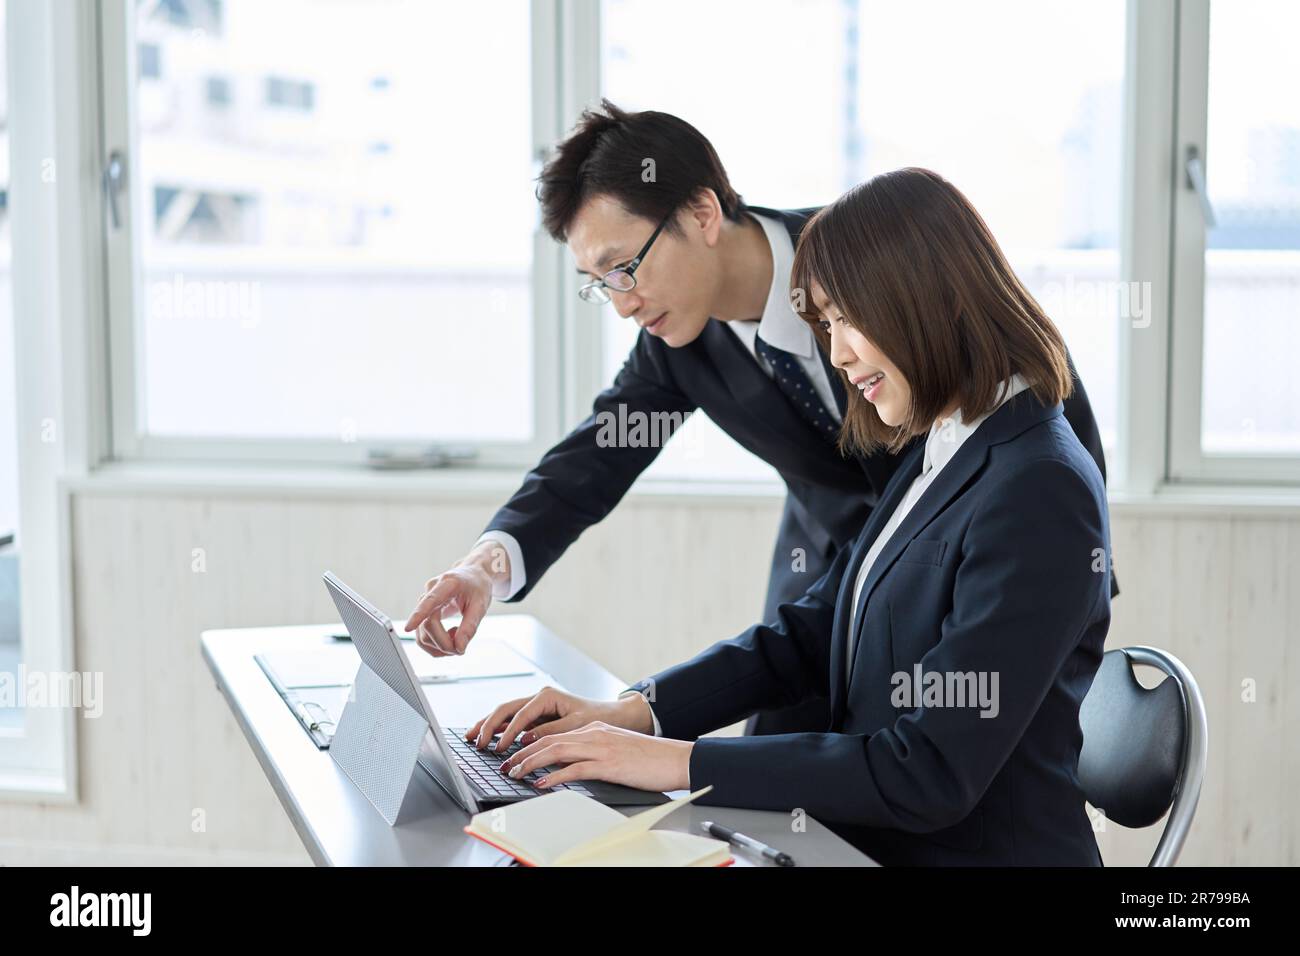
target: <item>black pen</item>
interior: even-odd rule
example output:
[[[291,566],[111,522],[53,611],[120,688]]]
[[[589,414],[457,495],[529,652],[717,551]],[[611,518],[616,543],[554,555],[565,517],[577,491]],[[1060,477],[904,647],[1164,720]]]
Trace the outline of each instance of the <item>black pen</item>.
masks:
[[[741,833],[711,821],[704,821],[700,824],[704,831],[715,838],[725,841],[731,845],[749,850],[759,854],[766,859],[773,861],[776,865],[788,867],[797,865],[789,854],[785,853]]]

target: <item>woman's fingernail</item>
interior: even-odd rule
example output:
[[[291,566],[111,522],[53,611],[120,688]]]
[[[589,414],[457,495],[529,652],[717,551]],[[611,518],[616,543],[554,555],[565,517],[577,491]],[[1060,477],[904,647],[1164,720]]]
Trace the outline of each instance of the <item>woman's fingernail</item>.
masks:
[[[521,744],[525,745],[532,743],[536,739],[535,735],[531,732],[524,735],[521,739]]]
[[[549,777],[542,777],[537,781],[536,786],[540,788],[548,786],[549,781]]]
[[[522,774],[522,763],[511,768],[508,773],[511,778],[518,779]]]

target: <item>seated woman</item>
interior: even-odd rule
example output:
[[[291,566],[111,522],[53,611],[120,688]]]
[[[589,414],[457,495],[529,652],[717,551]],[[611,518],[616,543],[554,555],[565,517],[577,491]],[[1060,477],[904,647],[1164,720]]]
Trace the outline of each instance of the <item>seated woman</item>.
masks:
[[[904,169],[874,178],[846,194],[810,221],[799,243],[792,280],[795,303],[852,389],[840,442],[849,448],[902,447],[918,435],[858,539],[799,600],[780,607],[776,618],[637,684],[617,701],[589,701],[551,689],[501,705],[468,735],[486,747],[494,733],[528,744],[502,766],[513,776],[556,765],[542,785],[596,778],[655,790],[714,788],[700,803],[811,814],[882,864],[1101,865],[1078,776],[1080,705],[1099,665],[1110,617],[1109,527],[1103,479],[1061,413],[1071,382],[1062,336],[1013,273],[982,218],[956,188],[929,170]],[[794,704],[815,696],[829,697],[832,719],[825,732],[748,737],[700,737],[761,709]]]

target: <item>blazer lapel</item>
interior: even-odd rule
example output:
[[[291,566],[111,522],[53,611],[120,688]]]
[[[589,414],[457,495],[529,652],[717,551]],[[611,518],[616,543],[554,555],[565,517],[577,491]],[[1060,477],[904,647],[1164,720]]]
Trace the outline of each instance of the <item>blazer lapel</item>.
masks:
[[[753,409],[771,399],[773,395],[779,396],[779,390],[763,371],[754,356],[748,352],[735,333],[725,326],[721,320],[709,319],[704,333],[716,367],[719,371],[727,388],[740,407],[747,409]]]
[[[706,343],[715,365],[739,408],[749,415],[758,426],[789,442],[793,441],[813,453],[823,453],[827,443],[794,408],[779,387],[762,369],[754,355],[750,354],[736,334],[720,320],[711,319],[705,329]]]
[[[725,328],[725,322],[713,319],[706,326],[704,337],[707,348],[724,378],[726,386],[738,404],[761,426],[787,439],[798,436],[795,440],[810,450],[824,451],[825,439],[818,435],[796,411],[779,387],[763,370],[732,330]],[[747,206],[753,213],[781,222],[796,248],[804,225],[819,207],[791,210],[780,210],[757,206]],[[841,417],[845,410],[846,399],[843,384],[818,345],[817,350],[826,369]]]
[[[852,556],[845,569],[838,593],[831,642],[831,713],[837,717],[847,683],[845,675],[847,638],[851,612],[854,606],[853,597],[855,583],[865,555],[921,470],[923,450],[919,447],[907,456],[899,468],[896,481],[885,496],[873,509],[870,517],[854,544]]]
[[[987,446],[974,440],[971,435],[917,501],[876,558],[868,574],[857,603],[854,632],[856,639],[853,651],[853,658],[845,680],[846,689],[852,678],[852,667],[861,652],[864,610],[875,588],[912,539],[945,507],[983,464],[987,453]]]
[[[961,492],[984,465],[990,447],[1014,437],[1033,425],[1061,412],[1062,406],[1045,407],[1029,392],[1023,392],[1007,402],[986,419],[965,441],[914,505],[875,560],[864,584],[860,598],[856,604],[854,662],[862,650],[861,632],[865,607],[874,589],[911,541]],[[916,476],[920,468],[912,469],[908,461],[907,473]],[[845,682],[845,690],[852,679],[851,664]],[[887,511],[892,515],[897,499]],[[891,500],[900,498],[891,494]]]

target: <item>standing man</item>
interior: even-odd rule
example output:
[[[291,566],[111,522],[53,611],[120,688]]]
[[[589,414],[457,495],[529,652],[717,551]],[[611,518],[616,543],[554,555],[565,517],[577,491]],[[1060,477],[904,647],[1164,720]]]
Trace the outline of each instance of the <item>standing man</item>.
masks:
[[[585,529],[605,518],[659,452],[660,442],[611,443],[603,421],[675,422],[699,408],[739,444],[772,466],[786,484],[787,495],[771,563],[763,620],[773,620],[778,605],[794,600],[823,575],[839,550],[860,532],[902,455],[843,456],[836,444],[847,398],[843,382],[791,305],[789,285],[794,246],[813,209],[782,211],[746,205],[732,187],[713,146],[699,131],[679,118],[658,111],[624,112],[605,100],[600,110],[586,111],[542,171],[538,192],[546,231],[568,246],[584,282],[576,291],[586,302],[608,302],[642,329],[615,382],[595,398],[593,413],[540,460],[461,562],[429,581],[406,626],[434,656],[463,653],[493,599],[520,600]],[[761,712],[750,719],[746,733],[783,733],[827,729],[829,704],[821,698],[793,708]],[[1065,403],[1065,416],[1105,476],[1099,433],[1085,392],[1075,373],[1073,394]],[[462,624],[447,631],[440,618],[460,613]]]

